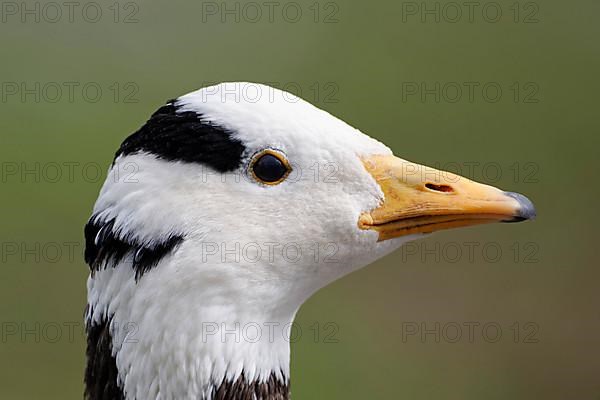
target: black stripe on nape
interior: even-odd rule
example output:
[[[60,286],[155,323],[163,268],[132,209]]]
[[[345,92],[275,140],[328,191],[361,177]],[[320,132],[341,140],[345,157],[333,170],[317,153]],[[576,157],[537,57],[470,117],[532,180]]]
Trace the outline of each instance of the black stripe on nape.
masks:
[[[84,379],[85,387],[84,396],[85,400],[125,400],[123,389],[118,385],[118,371],[115,358],[112,354],[112,338],[110,332],[110,319],[105,319],[95,324],[89,321],[86,323],[87,343],[87,351],[86,349],[87,362]]]
[[[217,400],[289,400],[291,395],[289,383],[282,382],[273,372],[266,381],[262,382],[256,381],[247,381],[242,370],[242,374],[235,381],[225,380],[217,387],[213,390],[212,399]]]
[[[168,104],[158,109],[140,129],[125,139],[115,156],[115,161],[119,156],[144,152],[148,152],[162,159],[170,161],[179,161],[191,163],[199,163],[211,167],[217,171],[222,173],[234,171],[240,166],[245,147],[239,140],[233,138],[231,132],[223,128],[202,120],[200,115],[194,112],[178,112],[178,108],[175,104],[176,100],[170,100]]]
[[[115,267],[126,256],[132,253],[133,257],[132,266],[135,272],[135,277],[136,283],[147,272],[156,266],[160,260],[168,254],[175,250],[178,245],[183,241],[183,236],[176,235],[172,235],[155,245],[151,246],[140,243],[130,236],[126,236],[125,238],[119,237],[114,226],[114,220],[103,222],[97,221],[93,215],[84,228],[84,232],[86,244],[84,255],[85,261],[89,265],[92,275],[97,271],[108,266]]]

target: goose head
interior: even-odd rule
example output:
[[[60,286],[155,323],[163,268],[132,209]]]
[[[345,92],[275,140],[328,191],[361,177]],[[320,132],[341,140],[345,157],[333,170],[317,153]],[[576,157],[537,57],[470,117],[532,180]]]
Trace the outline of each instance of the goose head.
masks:
[[[397,158],[388,147],[304,100],[283,91],[252,83],[225,83],[189,93],[161,106],[139,130],[127,138],[118,150],[85,229],[87,262],[90,267],[86,321],[88,337],[87,398],[164,399],[225,399],[234,398],[285,399],[289,394],[289,331],[297,310],[307,298],[330,282],[363,267],[410,241],[437,230],[498,221],[513,222],[532,218],[536,212],[526,197]]]

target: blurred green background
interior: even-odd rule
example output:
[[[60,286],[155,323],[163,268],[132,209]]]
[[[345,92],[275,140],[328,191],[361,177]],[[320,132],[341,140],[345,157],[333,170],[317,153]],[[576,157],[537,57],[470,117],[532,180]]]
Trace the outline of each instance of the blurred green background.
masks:
[[[475,2],[472,11],[462,2],[337,1],[275,2],[272,16],[264,2],[138,1],[77,3],[71,16],[63,3],[39,3],[3,2],[0,29],[1,64],[0,122],[2,174],[0,301],[0,399],[62,399],[81,398],[85,343],[82,326],[87,268],[82,259],[82,231],[102,183],[105,171],[121,141],[166,100],[213,82],[242,80],[268,83],[294,92],[387,144],[402,158],[448,169],[503,188],[527,194],[536,204],[539,217],[534,223],[488,226],[438,233],[337,282],[317,294],[301,309],[297,321],[305,333],[292,347],[292,390],[294,399],[334,398],[339,399],[600,399],[600,269],[597,262],[599,128],[600,10],[599,1]]]

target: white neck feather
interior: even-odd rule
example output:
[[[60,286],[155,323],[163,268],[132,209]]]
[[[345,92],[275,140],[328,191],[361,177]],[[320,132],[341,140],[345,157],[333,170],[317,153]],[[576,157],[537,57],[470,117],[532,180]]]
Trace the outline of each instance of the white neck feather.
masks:
[[[128,399],[210,399],[216,388],[224,381],[236,381],[242,373],[248,382],[264,382],[274,375],[280,381],[288,383],[290,355],[289,331],[300,301],[294,306],[274,298],[271,310],[261,302],[253,302],[261,288],[247,286],[248,296],[244,299],[244,292],[228,290],[234,286],[222,285],[222,278],[206,276],[201,291],[197,282],[189,281],[187,285],[182,285],[186,278],[174,276],[171,281],[160,281],[166,275],[148,273],[136,285],[132,270],[126,264],[96,272],[88,282],[90,308],[86,320],[96,323],[110,318],[113,349],[119,375],[119,383]],[[177,268],[166,259],[159,268],[166,269]],[[171,284],[178,287],[177,295],[173,295]],[[221,269],[228,269],[222,264]]]

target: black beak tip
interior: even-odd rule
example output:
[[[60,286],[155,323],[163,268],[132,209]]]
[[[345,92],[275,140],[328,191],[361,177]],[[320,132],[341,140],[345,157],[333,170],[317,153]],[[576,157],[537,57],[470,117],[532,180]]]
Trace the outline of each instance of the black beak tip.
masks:
[[[505,192],[506,195],[517,200],[520,206],[517,215],[512,219],[503,222],[519,222],[536,218],[536,211],[534,206],[532,202],[525,196],[519,193],[513,192]]]

